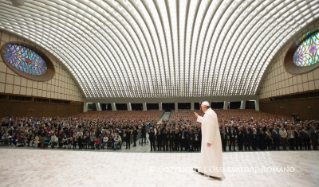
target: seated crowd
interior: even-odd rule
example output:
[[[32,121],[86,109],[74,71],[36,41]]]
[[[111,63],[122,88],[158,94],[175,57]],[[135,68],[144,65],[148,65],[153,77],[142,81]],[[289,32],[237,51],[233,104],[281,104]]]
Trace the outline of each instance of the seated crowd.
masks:
[[[58,146],[58,148],[78,149],[96,149],[105,148],[105,146],[115,149],[121,147],[122,142],[126,142],[126,148],[130,149],[130,143],[132,138],[135,147],[138,133],[140,130],[143,139],[146,139],[146,131],[145,126],[160,115],[164,111],[128,111],[108,112],[104,111],[102,112],[90,112],[78,114],[74,116],[65,118],[55,117],[30,118],[26,117],[8,118],[3,118],[1,125],[1,139],[3,144],[15,146],[17,145],[38,147],[39,144],[41,148],[47,147],[49,143],[52,148]]]
[[[142,139],[141,144],[146,143],[149,139],[151,151],[200,151],[201,145],[201,124],[196,122],[195,112],[203,116],[203,111],[180,110],[178,111],[172,111],[170,119],[159,124],[154,119],[160,116],[163,111],[133,111],[101,112],[88,112],[65,118],[61,118],[57,117],[53,118],[46,117],[38,118],[3,118],[1,125],[1,136],[2,140],[5,145],[21,145],[46,147],[46,144],[50,144],[53,149],[56,145],[60,148],[98,149],[107,147],[115,149],[120,148],[123,142],[127,143],[125,148],[130,149],[130,144],[133,142],[135,147],[139,133]],[[281,116],[260,112],[253,110],[215,110],[218,116],[223,151],[229,151],[238,149],[240,151],[249,150],[304,150],[317,149],[319,120],[306,120],[304,121],[296,120],[296,114],[292,117]]]

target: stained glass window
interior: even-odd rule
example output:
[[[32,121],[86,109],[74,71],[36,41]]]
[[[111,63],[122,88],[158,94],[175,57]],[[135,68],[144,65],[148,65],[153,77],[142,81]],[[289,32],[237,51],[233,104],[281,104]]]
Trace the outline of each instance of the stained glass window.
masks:
[[[32,75],[43,75],[47,70],[47,66],[44,60],[35,52],[27,47],[16,44],[9,44],[5,47],[4,52],[4,57],[8,63],[10,63],[12,66],[21,71]]]
[[[312,34],[299,45],[293,56],[293,60],[294,64],[300,67],[310,66],[315,64],[319,62],[319,32],[315,32],[317,33]]]

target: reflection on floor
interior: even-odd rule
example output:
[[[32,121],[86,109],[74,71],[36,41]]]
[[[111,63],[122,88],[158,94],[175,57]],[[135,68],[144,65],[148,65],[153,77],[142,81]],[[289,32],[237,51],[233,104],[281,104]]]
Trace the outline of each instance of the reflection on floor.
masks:
[[[313,151],[289,151],[281,152],[277,151],[267,152],[239,152],[223,153],[223,157],[224,169],[229,170],[224,173],[224,179],[221,181],[204,176],[193,172],[192,168],[197,165],[199,153],[128,153],[114,152],[80,151],[44,150],[24,149],[10,149],[2,148],[0,150],[1,186],[111,186],[210,186],[274,186],[278,187],[283,186],[319,186],[319,152]],[[276,169],[284,168],[286,172],[273,171]],[[254,167],[258,172],[253,172]]]

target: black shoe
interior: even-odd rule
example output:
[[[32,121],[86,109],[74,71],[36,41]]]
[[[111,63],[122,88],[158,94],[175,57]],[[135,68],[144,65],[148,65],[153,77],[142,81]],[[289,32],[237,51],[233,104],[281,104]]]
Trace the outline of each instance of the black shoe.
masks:
[[[208,177],[219,180],[222,180],[222,178],[210,176]]]
[[[194,171],[200,173],[198,174],[205,175],[203,173],[199,172],[197,168],[193,168]]]

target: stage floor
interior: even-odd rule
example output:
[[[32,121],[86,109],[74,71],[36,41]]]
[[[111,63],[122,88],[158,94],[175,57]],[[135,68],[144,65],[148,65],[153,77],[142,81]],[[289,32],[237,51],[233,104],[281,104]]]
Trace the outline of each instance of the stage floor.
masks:
[[[224,169],[229,170],[224,173],[224,180],[213,179],[199,174],[192,171],[192,168],[197,165],[199,153],[136,153],[85,151],[45,150],[21,149],[11,149],[1,148],[0,151],[0,186],[95,186],[148,186],[171,186],[203,186],[207,187],[214,186],[269,186],[284,187],[291,186],[304,187],[319,186],[319,151],[282,151],[260,152],[231,152],[223,153],[223,159]],[[280,172],[280,168],[285,169],[286,172]]]

